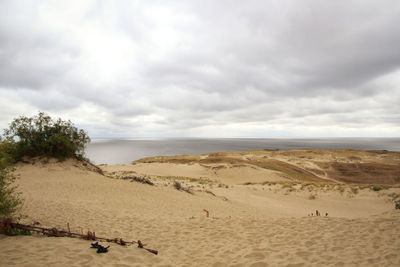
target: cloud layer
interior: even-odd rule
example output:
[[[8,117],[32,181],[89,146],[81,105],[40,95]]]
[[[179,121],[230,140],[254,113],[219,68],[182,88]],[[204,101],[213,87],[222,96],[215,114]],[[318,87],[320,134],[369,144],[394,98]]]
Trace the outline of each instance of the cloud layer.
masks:
[[[185,136],[227,137],[346,136],[400,136],[400,8],[398,1],[240,1],[155,1],[43,1],[32,3],[24,1],[0,1],[0,125],[3,129],[15,116],[35,114],[39,110],[71,120],[95,137],[152,137]]]

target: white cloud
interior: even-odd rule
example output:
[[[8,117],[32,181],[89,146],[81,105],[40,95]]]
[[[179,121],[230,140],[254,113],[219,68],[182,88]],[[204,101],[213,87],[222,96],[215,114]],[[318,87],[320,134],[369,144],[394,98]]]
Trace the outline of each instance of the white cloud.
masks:
[[[400,4],[396,1],[297,2],[299,1],[237,1],[233,4],[229,1],[42,1],[32,4],[21,1],[0,2],[0,124],[4,127],[16,116],[33,114],[40,110],[69,119],[88,130],[91,136],[207,136],[229,137],[238,136],[261,137],[302,136],[398,136],[400,121],[400,52],[398,48],[400,44]]]

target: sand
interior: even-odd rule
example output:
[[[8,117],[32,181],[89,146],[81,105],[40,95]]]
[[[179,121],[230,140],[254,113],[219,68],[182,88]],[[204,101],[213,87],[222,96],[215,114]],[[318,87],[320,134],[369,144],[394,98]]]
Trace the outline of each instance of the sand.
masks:
[[[216,181],[218,183],[233,185],[244,183],[251,181],[254,183],[259,183],[267,181],[273,182],[284,181],[291,181],[289,179],[279,173],[279,172],[245,164],[239,165],[222,164],[206,165],[194,163],[195,164],[181,164],[159,163],[146,164],[144,163],[138,163],[134,165],[130,164],[106,165],[101,165],[102,169],[108,173],[114,173],[122,175],[131,175],[146,176],[144,175],[157,176],[186,177],[198,179],[202,178]]]
[[[0,235],[0,266],[224,266],[400,266],[400,211],[395,209],[389,193],[400,193],[397,188],[376,192],[369,189],[361,189],[355,194],[347,188],[341,191],[324,188],[310,188],[300,189],[301,185],[267,184],[241,185],[242,180],[251,181],[252,172],[246,167],[219,177],[204,171],[201,166],[163,163],[165,165],[131,165],[101,166],[107,175],[111,176],[140,174],[157,175],[161,178],[151,178],[157,185],[153,186],[108,177],[90,170],[78,162],[70,160],[62,163],[54,162],[16,165],[19,176],[18,184],[25,200],[23,212],[28,216],[23,221],[30,223],[37,220],[44,227],[66,228],[67,221],[73,231],[95,231],[98,236],[121,237],[127,240],[142,240],[148,247],[160,251],[158,256],[133,246],[122,247],[112,243],[108,254],[96,254],[88,241],[63,237],[59,238],[34,235],[9,237]],[[166,176],[179,176],[218,179],[215,183],[198,183],[183,178],[179,180],[183,186],[191,187],[194,195],[173,188],[173,179]],[[259,174],[273,181],[281,179],[275,172]],[[324,215],[328,211],[328,216],[308,216],[317,209]],[[203,209],[210,211],[210,217],[206,217]],[[258,174],[263,171],[255,169]]]

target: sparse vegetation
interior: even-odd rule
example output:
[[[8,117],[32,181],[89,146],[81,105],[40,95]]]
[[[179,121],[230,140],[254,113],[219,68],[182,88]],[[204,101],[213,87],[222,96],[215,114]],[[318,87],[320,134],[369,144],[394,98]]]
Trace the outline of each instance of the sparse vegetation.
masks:
[[[197,178],[182,176],[163,176],[155,175],[151,177],[153,177],[159,179],[167,180],[171,180],[176,181],[176,180],[183,181],[187,181],[193,183],[197,183],[201,185],[208,185],[210,186],[218,183],[216,181],[201,177],[202,178]],[[222,185],[224,185],[223,183]]]
[[[380,191],[384,189],[384,187],[383,186],[375,185],[374,185],[370,188],[374,191]]]
[[[174,181],[174,188],[177,190],[181,190],[182,188],[182,186],[180,182],[176,181]]]
[[[343,186],[339,186],[339,191],[342,195],[345,191],[345,188]]]
[[[128,176],[127,177],[123,177],[120,179],[126,180],[130,180],[132,182],[137,182],[150,185],[153,186],[154,186],[154,183],[148,179],[144,177]]]
[[[189,188],[183,187],[181,183],[177,181],[176,182],[175,180],[173,185],[175,189],[179,191],[183,191],[189,193],[189,194],[193,194],[193,193]]]
[[[354,194],[358,194],[359,190],[357,187],[351,187],[351,192]]]
[[[400,170],[400,161],[399,152],[377,151],[367,151],[346,149],[330,150],[306,149],[295,149],[297,150],[264,151],[222,152],[205,154],[201,156],[191,155],[184,155],[161,157],[161,156],[142,159],[135,162],[150,163],[156,162],[161,163],[188,164],[200,164],[200,166],[216,171],[222,168],[229,168],[235,166],[249,166],[257,168],[263,168],[279,172],[286,178],[294,181],[320,183],[326,183],[328,178],[333,181],[362,185],[363,184],[372,184],[395,185],[400,182],[400,178],[398,174]],[[381,155],[385,155],[384,159]]]
[[[388,194],[389,198],[390,196],[393,202],[400,201],[400,193],[396,193],[395,192]]]
[[[377,162],[362,162],[364,163],[356,162],[357,163],[351,162],[319,162],[315,163],[321,168],[324,169],[329,177],[341,182],[360,184],[396,184],[400,170],[400,165],[395,161],[390,164],[384,162],[380,162],[378,157],[376,156],[372,159]],[[392,160],[396,160],[394,156]]]
[[[213,192],[209,190],[205,190],[204,192],[205,192],[212,195],[212,196],[216,197],[216,196]]]
[[[17,192],[17,188],[14,184],[16,177],[13,172],[13,168],[10,166],[13,160],[8,153],[3,150],[3,143],[0,143],[0,219],[12,217],[19,217],[20,215],[19,213],[23,203],[19,192]]]

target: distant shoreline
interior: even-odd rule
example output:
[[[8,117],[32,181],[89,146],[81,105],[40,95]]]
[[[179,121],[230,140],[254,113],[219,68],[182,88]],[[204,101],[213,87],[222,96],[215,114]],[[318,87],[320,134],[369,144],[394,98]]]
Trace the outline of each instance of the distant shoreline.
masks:
[[[371,150],[377,150],[400,151],[400,137],[388,137],[370,138],[364,137],[358,138],[344,137],[338,138],[213,138],[182,138],[136,139],[94,139],[87,147],[87,156],[94,164],[123,164],[146,157],[159,156],[169,156],[187,154],[198,155],[220,151],[235,152],[250,150],[269,150],[308,149],[348,149]]]

